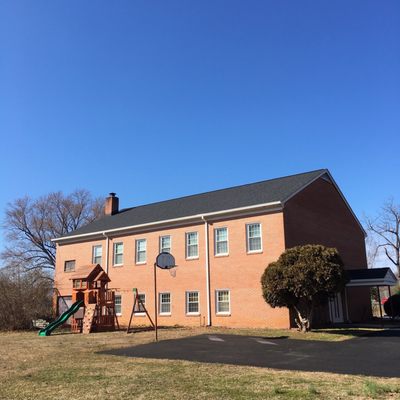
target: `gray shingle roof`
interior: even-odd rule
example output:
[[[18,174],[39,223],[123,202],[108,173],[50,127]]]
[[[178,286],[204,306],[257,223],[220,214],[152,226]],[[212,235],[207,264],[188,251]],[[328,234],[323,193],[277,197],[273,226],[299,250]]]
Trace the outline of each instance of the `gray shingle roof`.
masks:
[[[386,274],[390,271],[390,268],[385,267],[387,268],[377,268],[363,269],[347,270],[346,273],[348,277],[350,280],[381,279],[385,278]]]
[[[79,235],[144,224],[159,221],[167,220],[201,214],[233,209],[243,207],[285,200],[328,170],[318,170],[259,182],[188,196],[159,202],[125,209],[112,216],[105,216],[62,237]]]

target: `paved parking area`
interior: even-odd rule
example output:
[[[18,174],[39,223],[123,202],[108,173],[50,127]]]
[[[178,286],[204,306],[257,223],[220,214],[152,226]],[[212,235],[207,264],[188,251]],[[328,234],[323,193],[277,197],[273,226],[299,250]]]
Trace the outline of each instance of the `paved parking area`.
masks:
[[[182,339],[168,340],[125,348],[111,350],[104,353],[120,356],[160,359],[183,360],[211,363],[219,363],[272,368],[286,370],[314,371],[386,377],[400,377],[400,330],[386,330],[382,332],[372,333],[366,336],[340,342],[331,342],[285,339],[275,339],[251,336],[206,334]]]

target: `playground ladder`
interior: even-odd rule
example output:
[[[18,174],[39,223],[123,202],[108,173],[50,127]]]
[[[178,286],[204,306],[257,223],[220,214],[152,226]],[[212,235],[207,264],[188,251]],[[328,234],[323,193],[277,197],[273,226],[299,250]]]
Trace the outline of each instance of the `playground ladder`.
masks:
[[[92,326],[94,318],[96,308],[96,304],[88,304],[86,307],[83,321],[82,332],[84,334],[89,334],[91,331]]]

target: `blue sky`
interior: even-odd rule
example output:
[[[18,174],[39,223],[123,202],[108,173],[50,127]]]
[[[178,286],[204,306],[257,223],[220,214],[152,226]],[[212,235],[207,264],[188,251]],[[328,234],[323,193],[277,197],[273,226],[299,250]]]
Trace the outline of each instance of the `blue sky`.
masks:
[[[86,188],[100,197],[111,191],[118,193],[122,207],[126,207],[320,168],[328,167],[358,216],[375,213],[386,198],[393,195],[400,202],[399,168],[400,120],[400,1],[227,1],[29,1],[0,1],[0,152],[0,214],[8,202],[26,194],[34,197],[58,190],[69,192],[76,188]]]

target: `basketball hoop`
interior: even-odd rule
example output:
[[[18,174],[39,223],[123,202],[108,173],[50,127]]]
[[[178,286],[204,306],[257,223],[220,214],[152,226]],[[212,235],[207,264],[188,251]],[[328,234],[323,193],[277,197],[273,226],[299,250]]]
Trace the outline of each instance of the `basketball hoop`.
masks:
[[[166,252],[162,252],[157,256],[156,261],[156,266],[161,269],[170,269],[176,267],[174,258],[170,253]]]
[[[156,257],[156,261],[154,264],[154,305],[155,303],[154,315],[155,325],[154,323],[155,333],[155,340],[158,341],[158,332],[157,311],[158,307],[157,303],[158,301],[157,286],[157,268],[163,269],[165,270],[169,270],[171,276],[174,277],[176,276],[175,266],[176,268],[175,259],[169,252],[162,252]]]

